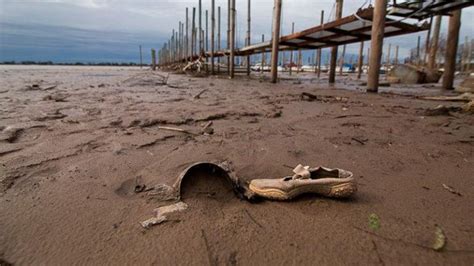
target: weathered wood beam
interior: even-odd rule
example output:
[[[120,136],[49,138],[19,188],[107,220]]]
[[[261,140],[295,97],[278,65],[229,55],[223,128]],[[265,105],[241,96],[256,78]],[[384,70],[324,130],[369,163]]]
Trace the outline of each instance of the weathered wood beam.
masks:
[[[272,83],[276,83],[278,78],[278,64],[279,48],[281,19],[281,12],[282,0],[275,0],[274,3],[273,21],[273,25],[272,30],[273,28],[272,39],[272,49],[271,72],[271,81]]]
[[[459,40],[459,34],[461,23],[461,10],[455,10],[452,15],[449,19],[448,33],[444,68],[445,70],[443,80],[443,88],[449,90],[453,89],[456,67],[456,62],[457,52]]]
[[[382,53],[384,34],[385,20],[387,5],[387,0],[375,0],[374,15],[372,26],[372,31],[371,52],[370,57],[368,78],[367,87],[368,92],[378,92],[380,70]]]

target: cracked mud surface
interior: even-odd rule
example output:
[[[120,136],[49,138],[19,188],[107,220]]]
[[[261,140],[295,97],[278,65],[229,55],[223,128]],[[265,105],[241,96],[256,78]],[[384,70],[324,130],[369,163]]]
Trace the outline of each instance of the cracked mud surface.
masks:
[[[170,74],[165,86],[162,81],[169,74],[133,68],[1,66],[0,74],[0,259],[17,264],[157,264],[161,265],[190,264],[246,265],[279,264],[311,265],[318,264],[445,264],[470,265],[474,260],[474,223],[472,218],[474,187],[474,116],[466,114],[428,116],[425,111],[440,104],[459,106],[463,103],[436,102],[418,99],[415,95],[435,95],[443,93],[436,88],[406,87],[385,88],[377,95],[360,92],[358,82],[344,76],[335,88],[328,88],[326,80],[310,79],[301,74],[302,82],[284,80],[276,85],[253,79],[202,78]],[[299,164],[342,168],[354,172],[360,189],[352,199],[340,201],[307,195],[290,202],[270,202],[249,203],[236,198],[231,189],[220,177],[197,171],[183,186],[183,201],[189,205],[188,210],[170,215],[169,221],[146,230],[138,223],[148,218],[161,203],[133,190],[137,176],[147,184],[172,184],[179,173],[175,170],[194,161],[225,160],[232,164],[238,176],[245,181],[257,178],[278,178],[292,173],[290,168]],[[442,228],[448,240],[442,253],[431,250],[437,225]],[[380,229],[372,230],[367,219],[373,212],[380,218]],[[202,134],[204,126],[211,121],[212,134]],[[455,189],[461,196],[445,190],[443,183]],[[161,129],[160,127],[179,128],[189,133]]]

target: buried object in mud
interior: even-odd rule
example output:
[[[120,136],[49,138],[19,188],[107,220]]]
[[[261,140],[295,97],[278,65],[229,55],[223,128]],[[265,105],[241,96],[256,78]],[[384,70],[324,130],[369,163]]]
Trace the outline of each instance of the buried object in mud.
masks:
[[[264,198],[282,200],[289,200],[306,193],[318,194],[323,196],[337,198],[344,198],[352,196],[357,190],[357,185],[351,172],[341,169],[333,169],[322,167],[310,168],[307,166],[298,165],[293,171],[294,175],[278,179],[253,179],[248,184],[237,177],[231,167],[229,162],[225,161],[219,163],[205,162],[199,162],[192,164],[182,171],[172,186],[161,184],[150,186],[151,189],[146,192],[150,197],[160,201],[177,200],[181,200],[181,188],[183,181],[192,171],[201,168],[213,174],[218,174],[224,177],[231,185],[236,196],[241,199],[252,201],[259,197]]]
[[[180,201],[180,202],[175,203],[170,205],[160,207],[155,209],[154,211],[156,212],[156,216],[155,216],[140,223],[144,228],[148,228],[155,225],[165,222],[168,218],[164,215],[166,214],[179,211],[183,211],[183,210],[187,209],[188,205],[185,203]]]
[[[279,179],[255,179],[251,181],[249,187],[252,192],[261,197],[276,200],[290,200],[300,195],[310,193],[322,195],[327,197],[342,198],[350,197],[357,190],[357,186],[351,172],[340,169],[331,169],[323,167],[310,168],[307,166],[298,165],[293,171],[295,175],[286,177]]]
[[[418,67],[410,65],[395,65],[388,73],[387,78],[390,83],[413,84],[436,83],[441,79],[442,72],[433,69],[423,68]]]
[[[147,228],[167,221],[165,214],[168,213],[185,210],[188,206],[183,202],[179,201],[181,198],[181,185],[185,177],[189,175],[191,171],[198,168],[205,169],[213,174],[217,173],[225,178],[232,186],[234,192],[239,198],[252,201],[258,197],[276,200],[290,200],[302,194],[312,193],[335,198],[344,198],[349,197],[357,191],[357,186],[351,172],[340,169],[331,169],[323,167],[310,168],[306,166],[299,165],[293,169],[294,175],[285,177],[280,179],[255,179],[251,181],[249,185],[242,182],[233,172],[228,162],[225,161],[220,163],[200,162],[191,165],[181,172],[173,186],[162,184],[156,185],[150,190],[146,189],[149,196],[162,201],[174,200],[178,200],[177,203],[155,209],[157,215],[140,223],[142,227]],[[146,185],[139,185],[140,192],[145,191]]]

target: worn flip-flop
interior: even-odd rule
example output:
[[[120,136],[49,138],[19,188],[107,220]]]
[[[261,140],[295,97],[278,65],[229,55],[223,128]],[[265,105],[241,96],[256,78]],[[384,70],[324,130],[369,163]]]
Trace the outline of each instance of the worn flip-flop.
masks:
[[[323,167],[310,168],[307,166],[298,165],[293,171],[295,175],[277,179],[255,179],[250,182],[249,189],[260,197],[277,200],[288,200],[293,198],[302,194],[311,193],[322,195],[327,197],[344,198],[353,195],[357,190],[357,185],[351,172],[340,169],[331,169]]]

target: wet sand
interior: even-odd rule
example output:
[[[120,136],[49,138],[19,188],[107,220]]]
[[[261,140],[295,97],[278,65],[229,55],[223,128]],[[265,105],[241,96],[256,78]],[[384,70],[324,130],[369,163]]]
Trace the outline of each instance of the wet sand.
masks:
[[[228,79],[224,77],[201,78],[183,75],[171,74],[166,85],[161,85],[165,73],[136,68],[78,67],[0,66],[0,259],[16,264],[138,264],[179,265],[247,265],[390,264],[471,265],[474,260],[473,206],[474,178],[474,116],[461,113],[427,117],[426,110],[441,104],[460,107],[461,103],[427,101],[415,96],[446,94],[434,85],[385,87],[380,94],[366,94],[358,81],[351,76],[341,78],[336,86],[329,87],[325,78],[317,80],[309,73],[287,78],[277,85],[262,81],[260,77]],[[349,200],[336,200],[307,195],[290,202],[263,201],[252,203],[237,198],[222,177],[199,171],[192,173],[183,185],[182,199],[190,206],[186,211],[170,214],[167,222],[145,230],[139,223],[152,216],[155,208],[164,204],[143,193],[133,193],[133,181],[139,178],[148,184],[171,184],[179,174],[174,170],[193,161],[226,160],[244,182],[257,178],[278,178],[292,173],[290,168],[299,164],[346,169],[353,172],[359,185],[358,193]],[[442,229],[447,239],[446,247],[440,252],[432,250],[437,226]],[[369,227],[369,218],[373,213],[379,217],[380,229]],[[159,126],[177,127],[195,134],[161,130]],[[210,120],[214,131],[211,135],[199,134]],[[303,92],[318,96],[313,102],[300,96]],[[448,191],[442,184],[452,187],[458,194]]]

